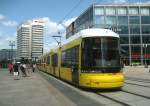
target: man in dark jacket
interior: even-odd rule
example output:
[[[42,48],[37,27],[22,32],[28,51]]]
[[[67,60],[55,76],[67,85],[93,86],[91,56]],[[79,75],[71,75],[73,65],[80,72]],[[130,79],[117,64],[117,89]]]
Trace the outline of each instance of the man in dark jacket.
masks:
[[[16,62],[13,67],[14,71],[14,78],[15,80],[18,79],[19,74],[18,65]]]

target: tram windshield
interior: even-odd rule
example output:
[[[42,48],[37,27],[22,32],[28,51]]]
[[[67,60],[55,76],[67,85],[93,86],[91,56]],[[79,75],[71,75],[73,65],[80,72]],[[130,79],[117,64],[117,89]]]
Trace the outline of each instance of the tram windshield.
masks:
[[[84,38],[82,44],[82,68],[83,72],[86,71],[101,71],[103,72],[110,71],[110,72],[114,70],[115,71],[120,70],[120,63],[119,46],[119,38],[113,37],[100,37],[102,38],[96,37],[92,38],[88,37],[90,38]]]

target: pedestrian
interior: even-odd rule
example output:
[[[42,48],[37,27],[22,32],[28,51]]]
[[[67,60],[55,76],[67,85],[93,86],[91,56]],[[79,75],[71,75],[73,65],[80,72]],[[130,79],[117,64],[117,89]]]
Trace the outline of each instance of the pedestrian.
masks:
[[[18,64],[16,62],[13,66],[14,72],[14,80],[19,80],[18,76],[19,76]]]
[[[27,76],[25,69],[27,67],[23,64],[21,64],[20,67],[21,72],[22,72],[24,77],[28,77]]]
[[[36,66],[36,64],[33,64],[33,68],[32,66],[33,70],[32,70],[34,73]]]
[[[9,73],[12,74],[13,74],[13,64],[11,63],[9,64],[8,65]]]

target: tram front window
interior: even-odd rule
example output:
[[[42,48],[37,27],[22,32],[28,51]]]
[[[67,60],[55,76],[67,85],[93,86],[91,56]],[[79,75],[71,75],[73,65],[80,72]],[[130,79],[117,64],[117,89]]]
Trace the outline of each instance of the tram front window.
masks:
[[[105,71],[110,72],[120,70],[120,64],[119,47],[119,38],[111,37],[105,37],[97,38],[99,37],[92,38],[88,37],[90,38],[84,38],[82,44],[82,68],[83,72],[86,71],[91,71],[98,72],[96,71],[107,72]]]

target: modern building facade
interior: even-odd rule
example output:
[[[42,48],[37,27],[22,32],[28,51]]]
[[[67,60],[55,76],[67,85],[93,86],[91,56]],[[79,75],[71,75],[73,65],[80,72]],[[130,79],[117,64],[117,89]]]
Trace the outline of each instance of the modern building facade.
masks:
[[[7,61],[10,60],[15,59],[17,56],[17,50],[15,49],[1,49],[0,52],[0,61],[7,60]]]
[[[66,38],[68,38],[74,34],[82,29],[91,28],[105,28],[110,29],[114,31],[120,35],[121,55],[122,58],[125,64],[130,65],[134,63],[145,64],[150,64],[150,4],[105,4],[95,4],[90,7],[84,12],[73,22],[67,27],[66,32]]]
[[[20,25],[19,26],[17,30],[17,50],[18,58],[31,59],[35,59],[39,57],[43,54],[43,35],[44,31],[43,33],[44,27],[44,21],[43,21],[39,19],[34,19],[36,20],[29,20],[26,22]]]

